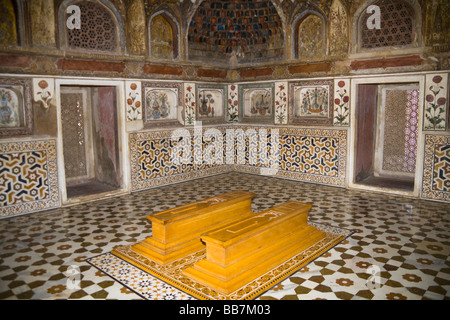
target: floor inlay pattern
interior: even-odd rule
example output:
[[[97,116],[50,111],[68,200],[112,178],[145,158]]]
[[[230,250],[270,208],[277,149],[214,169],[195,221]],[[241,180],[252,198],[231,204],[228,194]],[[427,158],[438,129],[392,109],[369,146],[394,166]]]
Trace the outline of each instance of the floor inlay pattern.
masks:
[[[419,200],[338,188],[233,172],[139,192],[121,197],[0,220],[0,299],[139,299],[143,298],[89,264],[85,260],[110,251],[117,245],[133,244],[151,235],[151,226],[145,215],[234,190],[248,190],[257,194],[252,205],[253,212],[258,212],[289,200],[314,203],[309,216],[310,221],[355,230],[353,235],[262,295],[260,299],[450,299],[450,204]],[[189,299],[162,283],[156,286],[150,299]],[[135,279],[145,285],[144,275],[136,272]]]

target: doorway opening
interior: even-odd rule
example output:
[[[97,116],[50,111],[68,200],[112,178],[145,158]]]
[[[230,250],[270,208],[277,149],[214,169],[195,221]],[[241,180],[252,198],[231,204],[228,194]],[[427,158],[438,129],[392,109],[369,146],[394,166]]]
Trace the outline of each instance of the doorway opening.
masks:
[[[419,83],[397,83],[393,84],[358,84],[356,115],[357,122],[356,137],[356,158],[354,170],[354,183],[379,188],[394,189],[402,191],[413,192],[415,185],[415,177],[417,158],[417,149],[419,133]]]
[[[116,86],[61,86],[61,115],[63,148],[67,198],[69,199],[100,194],[117,190],[121,188],[122,183],[121,179],[117,106]]]

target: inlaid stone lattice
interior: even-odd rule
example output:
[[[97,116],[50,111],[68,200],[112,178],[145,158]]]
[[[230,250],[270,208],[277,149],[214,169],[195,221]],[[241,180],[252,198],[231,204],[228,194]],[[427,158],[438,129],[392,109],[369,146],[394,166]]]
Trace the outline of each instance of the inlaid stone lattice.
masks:
[[[414,21],[415,13],[413,8],[405,1],[383,0],[379,0],[373,4],[380,8],[381,18],[380,16],[381,29],[369,29],[366,22],[373,13],[363,13],[361,21],[361,48],[368,49],[379,48],[393,46],[406,46],[411,44],[414,39]]]
[[[117,49],[117,30],[113,15],[106,8],[99,4],[91,1],[85,1],[75,4],[80,7],[81,19],[81,29],[66,29],[67,31],[66,38],[67,46],[73,49],[84,49],[98,51],[110,51],[115,52]]]

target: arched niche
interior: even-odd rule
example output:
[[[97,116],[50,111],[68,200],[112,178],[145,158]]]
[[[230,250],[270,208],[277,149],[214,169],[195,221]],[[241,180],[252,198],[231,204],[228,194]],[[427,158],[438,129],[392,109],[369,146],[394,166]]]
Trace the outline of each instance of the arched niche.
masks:
[[[352,25],[353,35],[352,34],[353,50],[354,53],[359,52],[390,50],[396,48],[414,48],[422,45],[422,25],[421,8],[417,1],[413,0],[368,0],[363,3],[355,13]],[[372,22],[371,18],[376,12],[369,9],[372,5],[378,7],[380,11],[380,28],[371,26]]]
[[[299,15],[294,21],[293,26],[293,32],[292,39],[294,39],[293,44],[293,56],[297,59],[318,59],[323,58],[326,54],[326,23],[324,17],[318,12],[310,10],[306,10]]]
[[[123,54],[126,50],[124,31],[122,18],[116,8],[107,0],[90,1],[86,0],[66,0],[60,5],[58,13],[58,20],[60,48],[67,51],[74,51],[107,54]],[[81,19],[80,28],[69,28],[67,24],[68,19],[73,16],[74,12],[67,9],[72,5],[76,6],[80,9]]]
[[[149,23],[149,52],[151,57],[158,59],[166,59],[170,60],[177,59],[179,56],[180,39],[179,34],[180,33],[178,24],[172,15],[166,11],[158,11],[151,16]]]

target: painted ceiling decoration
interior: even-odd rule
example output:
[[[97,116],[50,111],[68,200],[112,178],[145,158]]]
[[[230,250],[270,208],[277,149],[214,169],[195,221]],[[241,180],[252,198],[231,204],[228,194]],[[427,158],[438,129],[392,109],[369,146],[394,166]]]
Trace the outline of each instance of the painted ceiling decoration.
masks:
[[[203,58],[217,55],[217,50],[223,55],[234,54],[239,58],[260,58],[265,55],[268,59],[277,58],[284,55],[283,46],[283,28],[281,19],[272,1],[264,0],[251,1],[245,0],[213,0],[211,1],[203,1],[198,7],[190,23],[188,32],[189,54],[190,58]]]

